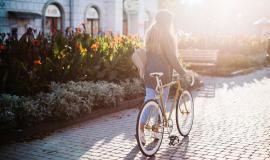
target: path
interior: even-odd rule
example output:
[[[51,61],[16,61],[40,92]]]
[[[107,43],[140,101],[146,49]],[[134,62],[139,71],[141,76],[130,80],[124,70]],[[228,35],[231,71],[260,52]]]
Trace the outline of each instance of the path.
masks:
[[[270,69],[268,68],[247,75],[228,78],[219,78],[203,77],[205,84],[204,88],[198,91],[193,93],[195,98],[195,121],[190,136],[186,138],[180,137],[181,143],[173,147],[168,145],[168,140],[164,139],[163,143],[156,156],[150,159],[265,159],[270,160]],[[116,159],[146,159],[140,152],[136,145],[136,141],[134,137],[135,129],[135,123],[138,111],[137,109],[132,109],[109,115],[58,131],[43,139],[22,143],[18,143],[4,146],[0,146],[0,159],[23,159],[27,160],[34,159]],[[173,128],[176,135],[177,129]]]

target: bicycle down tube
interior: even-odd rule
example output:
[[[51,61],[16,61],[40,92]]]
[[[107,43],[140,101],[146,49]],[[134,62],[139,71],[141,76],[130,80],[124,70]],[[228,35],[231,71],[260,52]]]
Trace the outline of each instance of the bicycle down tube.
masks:
[[[168,124],[168,120],[172,119],[171,118],[172,113],[176,103],[177,99],[180,95],[179,91],[180,92],[182,90],[181,85],[179,81],[174,81],[164,85],[162,85],[159,78],[157,77],[156,76],[157,84],[158,84],[156,90],[157,91],[159,95],[158,95],[160,100],[162,113],[165,120],[165,125],[167,128]],[[163,92],[162,93],[163,89],[163,88],[173,86],[171,85],[175,85],[176,83],[177,85],[176,93],[175,93],[173,102],[171,106],[170,112],[168,117],[167,118],[166,111],[166,107],[163,101],[163,96],[162,98]]]

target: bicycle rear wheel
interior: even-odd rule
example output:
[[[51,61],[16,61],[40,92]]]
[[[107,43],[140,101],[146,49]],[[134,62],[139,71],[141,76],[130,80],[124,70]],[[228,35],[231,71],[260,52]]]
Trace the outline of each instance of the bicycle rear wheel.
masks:
[[[137,119],[136,132],[136,137],[138,145],[140,149],[140,150],[144,155],[149,157],[154,155],[158,150],[161,144],[163,138],[164,128],[164,123],[163,119],[162,112],[158,103],[154,100],[150,100],[144,103],[142,108],[138,115]]]
[[[186,90],[184,90],[179,98],[177,102],[176,109],[176,122],[179,133],[183,136],[187,136],[192,128],[194,116],[194,105],[192,96],[190,92]]]

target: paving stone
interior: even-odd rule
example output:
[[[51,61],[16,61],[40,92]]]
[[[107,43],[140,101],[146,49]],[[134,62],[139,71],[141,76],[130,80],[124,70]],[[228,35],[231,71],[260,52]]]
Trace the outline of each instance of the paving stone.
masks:
[[[206,159],[263,159],[270,160],[270,140],[269,136],[270,128],[270,69],[266,68],[251,74],[241,76],[224,78],[212,77],[201,77],[205,84],[205,86],[199,90],[192,93],[194,98],[195,108],[195,117],[193,127],[187,140],[179,136],[181,143],[173,147],[168,145],[167,135],[165,135],[160,149],[152,159],[189,159],[193,160]],[[35,140],[30,142],[10,144],[11,145],[0,146],[0,159],[10,160],[17,159],[33,159],[37,160],[58,159],[60,160],[65,159],[75,160],[79,159],[86,160],[121,159],[125,160],[134,159],[146,159],[139,150],[135,137],[134,138],[138,109],[130,109],[102,117],[60,130],[43,139]],[[179,135],[175,126],[172,134]]]

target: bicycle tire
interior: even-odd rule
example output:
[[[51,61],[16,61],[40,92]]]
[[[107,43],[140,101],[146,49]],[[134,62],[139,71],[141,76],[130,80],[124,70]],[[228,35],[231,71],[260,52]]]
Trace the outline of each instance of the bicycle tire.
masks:
[[[176,106],[176,122],[178,130],[180,134],[181,135],[185,137],[189,134],[191,130],[193,125],[194,115],[194,104],[192,95],[188,90],[184,90],[180,96],[178,98]],[[183,127],[183,123],[184,123],[182,119],[179,119],[185,114],[186,114],[190,117],[186,117],[189,118],[189,126],[185,126],[188,128],[184,129]],[[184,98],[185,96],[189,98],[189,106],[187,107],[188,109],[190,111],[186,112],[181,111],[182,107],[186,105],[187,106],[187,103],[185,99]],[[183,104],[185,105],[180,105]]]
[[[159,149],[162,142],[164,132],[164,122],[161,109],[159,104],[158,104],[156,100],[148,100],[143,104],[141,109],[137,117],[136,130],[136,137],[137,143],[141,152],[146,156],[149,157],[153,156]],[[149,138],[149,146],[147,142],[147,144],[143,144],[141,138],[141,130],[140,126],[142,123],[142,117],[145,112],[147,112],[147,108],[151,107],[152,106],[153,106],[152,110],[155,109],[158,111],[158,116],[160,119],[160,120],[159,124],[162,124],[163,126],[158,128],[161,130],[157,132],[161,137],[159,138],[157,142],[152,142]],[[147,150],[147,147],[154,144],[156,143],[156,146],[151,150]],[[146,125],[144,127],[144,133],[146,129]],[[148,120],[146,121],[150,121],[149,118],[149,113],[148,115]],[[152,128],[151,130],[153,130]],[[150,115],[151,117],[151,114]]]

